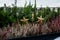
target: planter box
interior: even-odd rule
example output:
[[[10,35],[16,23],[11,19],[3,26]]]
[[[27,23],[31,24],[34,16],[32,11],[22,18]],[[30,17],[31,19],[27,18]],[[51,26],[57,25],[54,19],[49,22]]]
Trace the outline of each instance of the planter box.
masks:
[[[51,33],[53,34],[41,35],[35,36],[23,37],[16,38],[10,39],[6,39],[9,40],[54,40],[55,38],[60,36],[60,33]]]

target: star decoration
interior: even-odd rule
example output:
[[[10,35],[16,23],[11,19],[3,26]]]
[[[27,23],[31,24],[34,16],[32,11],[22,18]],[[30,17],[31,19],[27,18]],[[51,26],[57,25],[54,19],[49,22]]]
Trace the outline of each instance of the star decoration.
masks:
[[[43,23],[41,22],[45,19],[41,17],[43,16],[37,17],[38,19],[38,21],[37,22],[41,23],[39,22]]]
[[[27,23],[29,19],[26,19],[24,16],[23,19],[19,20],[25,23]]]

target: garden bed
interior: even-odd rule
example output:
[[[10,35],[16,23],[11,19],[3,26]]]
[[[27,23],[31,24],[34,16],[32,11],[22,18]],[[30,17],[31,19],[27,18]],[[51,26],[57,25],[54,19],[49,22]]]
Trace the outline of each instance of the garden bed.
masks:
[[[2,30],[0,29],[0,34],[2,36],[3,39],[13,39],[14,38],[15,39],[15,38],[30,38],[30,37],[44,36],[47,35],[48,38],[48,35],[51,35],[52,36],[53,34],[59,34],[60,33],[60,25],[58,25],[60,23],[60,16],[54,20],[54,22],[50,23],[50,26],[46,23],[46,24],[40,26],[40,24],[35,24],[33,23],[33,24],[26,24],[21,26],[19,23],[15,23],[15,24],[13,23],[13,25],[11,26],[8,25],[9,26],[2,29]],[[54,23],[52,24],[52,23]],[[55,24],[53,25],[53,24]]]

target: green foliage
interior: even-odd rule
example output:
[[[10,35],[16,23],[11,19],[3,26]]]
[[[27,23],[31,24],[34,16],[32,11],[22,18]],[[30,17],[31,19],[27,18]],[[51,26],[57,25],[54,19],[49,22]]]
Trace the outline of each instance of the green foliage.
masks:
[[[29,19],[29,21],[31,21],[31,17],[32,11],[32,4],[31,6],[29,2],[29,5],[26,6],[26,3],[24,9],[23,8],[23,13],[22,13],[23,15],[22,18],[23,16]]]
[[[56,9],[58,10],[57,15],[60,15],[60,8]]]
[[[27,5],[27,2],[25,3],[24,7],[22,7],[20,8],[16,6],[16,3],[15,3],[15,6],[14,6],[11,8],[11,7],[6,7],[6,4],[5,4],[5,7],[2,7],[0,8],[0,25],[2,24],[3,26],[5,26],[10,23],[12,24],[13,22],[16,22],[23,18],[24,16],[25,18],[29,19],[28,22],[32,23],[33,22],[33,23],[37,21],[37,17],[40,17],[42,15],[43,18],[44,18],[44,23],[46,23],[48,20],[56,18],[56,16],[60,15],[60,8],[57,9],[57,12],[55,11],[55,8],[53,8],[53,10],[50,9],[49,7],[43,8],[42,7],[38,10],[38,14],[36,14],[37,13],[37,8],[36,8],[36,0],[35,1],[34,7],[32,7],[31,3],[29,2],[29,4]],[[32,21],[32,13],[34,13],[34,20]],[[20,22],[21,24],[24,24],[24,23]],[[4,8],[5,8],[5,11],[4,11]],[[5,11],[7,11],[5,12]]]
[[[13,14],[11,15],[10,16],[11,11],[10,13],[9,8],[6,9],[6,11],[5,13],[3,9],[5,8],[2,8],[2,10],[0,9],[1,10],[0,13],[0,26],[2,23],[2,26],[4,26],[8,24],[9,23],[15,22],[16,20],[16,19]],[[7,11],[7,9],[8,9],[8,10]]]

